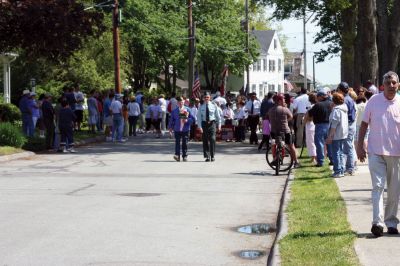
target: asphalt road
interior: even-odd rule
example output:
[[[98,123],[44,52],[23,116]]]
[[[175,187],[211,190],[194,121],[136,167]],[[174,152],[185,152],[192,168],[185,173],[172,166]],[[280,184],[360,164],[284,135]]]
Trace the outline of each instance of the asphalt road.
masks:
[[[217,143],[216,162],[204,162],[201,150],[201,143],[190,143],[189,162],[176,162],[172,159],[174,146],[172,139],[156,139],[151,136],[141,135],[123,144],[104,143],[78,148],[78,154],[42,154],[23,159],[0,163],[0,265],[176,265],[266,265],[267,255],[254,260],[241,259],[237,254],[243,250],[259,250],[268,253],[275,234],[252,235],[236,232],[238,226],[256,223],[267,223],[275,226],[281,196],[287,176],[274,176],[266,164],[264,154],[257,152],[256,146],[239,143]]]

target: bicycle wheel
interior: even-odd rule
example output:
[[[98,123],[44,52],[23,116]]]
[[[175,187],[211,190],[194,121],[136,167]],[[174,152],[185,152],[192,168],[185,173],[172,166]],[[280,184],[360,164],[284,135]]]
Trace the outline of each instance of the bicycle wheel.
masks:
[[[279,148],[277,149],[276,162],[275,175],[278,176],[279,174],[280,169],[282,161],[282,153],[281,148]]]
[[[280,170],[281,172],[288,171],[293,165],[294,161],[290,153],[290,151],[286,145],[284,151],[282,151],[280,158]]]
[[[267,151],[266,152],[266,159],[267,163],[271,169],[272,168],[274,170],[276,169],[276,165],[272,163],[274,160],[274,158],[272,152],[272,147],[268,147]]]

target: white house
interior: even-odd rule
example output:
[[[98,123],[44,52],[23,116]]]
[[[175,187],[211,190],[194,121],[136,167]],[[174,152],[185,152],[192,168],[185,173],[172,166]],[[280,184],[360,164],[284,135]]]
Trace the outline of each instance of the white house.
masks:
[[[260,54],[258,59],[250,67],[250,92],[255,92],[259,98],[271,91],[284,93],[284,54],[276,30],[255,30],[251,32],[258,41],[260,45]],[[247,84],[247,74],[245,70],[243,78],[244,78],[244,88]]]

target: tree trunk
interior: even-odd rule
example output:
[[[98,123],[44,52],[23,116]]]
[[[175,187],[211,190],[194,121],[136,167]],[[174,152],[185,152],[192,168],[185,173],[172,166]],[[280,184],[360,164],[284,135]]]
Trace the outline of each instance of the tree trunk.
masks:
[[[389,58],[391,54],[388,48],[389,32],[388,28],[389,24],[388,23],[389,19],[388,8],[388,0],[376,0],[377,10],[377,37],[378,57],[379,61],[378,80],[378,84],[381,84],[381,80],[384,74],[388,71],[389,67]]]
[[[173,68],[173,83],[172,90],[175,94],[176,93],[176,89],[177,75],[176,67],[174,65]]]
[[[165,86],[165,90],[170,90],[170,86],[169,71],[169,66],[165,60],[164,65],[165,63],[164,68],[164,76],[165,74],[164,80]]]
[[[206,81],[207,87],[207,88],[211,88],[211,85],[208,73],[208,69],[207,64],[206,62],[203,62],[204,76]]]
[[[365,84],[369,80],[376,83],[377,74],[378,68],[378,57],[376,35],[377,37],[376,22],[376,5],[375,0],[359,0],[358,5],[359,9],[358,10],[358,41],[357,45],[360,53],[360,59],[363,61],[359,63],[360,68],[360,72],[354,74],[360,76],[360,80],[361,84]]]
[[[388,56],[387,63],[388,61],[387,69],[383,73],[383,74],[390,70],[394,71],[398,71],[398,66],[400,47],[400,1],[394,1],[392,10],[391,14],[387,28],[389,29],[388,39],[387,44],[388,42],[388,49],[386,49],[388,52]]]
[[[356,26],[357,18],[356,14],[357,10],[357,0],[352,0],[352,6],[342,12],[342,16],[343,20],[342,22],[344,26],[342,30],[341,47],[342,47],[341,58],[341,80],[345,81],[352,85],[352,86],[356,86],[354,80],[354,70],[353,63],[355,59],[354,56],[354,44],[356,37]]]

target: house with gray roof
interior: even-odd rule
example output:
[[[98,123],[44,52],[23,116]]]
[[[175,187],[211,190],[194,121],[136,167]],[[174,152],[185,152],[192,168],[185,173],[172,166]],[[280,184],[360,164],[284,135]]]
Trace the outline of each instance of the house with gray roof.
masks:
[[[284,93],[284,53],[276,30],[255,30],[251,32],[258,42],[260,47],[260,53],[258,58],[254,61],[249,70],[250,76],[250,92],[255,92],[259,98],[271,91]],[[246,72],[244,72],[244,86],[246,87],[247,82],[246,77]]]

